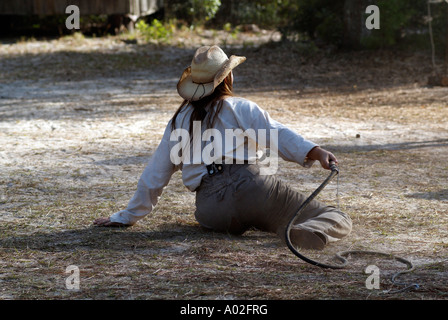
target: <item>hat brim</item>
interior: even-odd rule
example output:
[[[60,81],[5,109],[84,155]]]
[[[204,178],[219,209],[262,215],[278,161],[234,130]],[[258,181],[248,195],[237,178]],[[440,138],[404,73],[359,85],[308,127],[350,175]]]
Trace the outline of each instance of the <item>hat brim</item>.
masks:
[[[186,68],[183,73],[177,85],[177,90],[180,96],[186,100],[193,101],[197,101],[203,98],[212,94],[214,90],[228,75],[233,69],[246,60],[246,57],[235,56],[231,56],[223,65],[219,71],[216,74],[213,81],[206,83],[202,83],[198,84],[193,82],[191,74],[191,67]]]

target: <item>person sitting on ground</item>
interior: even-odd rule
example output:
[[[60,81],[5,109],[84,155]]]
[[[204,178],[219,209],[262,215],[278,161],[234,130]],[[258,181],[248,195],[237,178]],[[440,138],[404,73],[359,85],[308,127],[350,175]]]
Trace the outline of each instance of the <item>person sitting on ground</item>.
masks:
[[[244,98],[233,96],[233,69],[245,61],[245,57],[231,55],[230,59],[218,46],[205,46],[197,49],[190,66],[185,69],[177,85],[177,91],[184,100],[167,125],[160,143],[143,172],[138,182],[136,191],[125,210],[117,212],[106,218],[99,218],[94,221],[94,225],[108,227],[131,226],[152,212],[174,172],[181,169],[183,184],[195,194],[195,218],[201,226],[214,231],[240,235],[251,228],[275,233],[285,242],[284,234],[288,224],[306,198],[303,194],[293,189],[274,174],[268,174],[260,164],[250,156],[251,136],[247,134],[239,145],[230,144],[215,138],[225,136],[227,130],[243,134],[251,129],[257,132],[265,132],[266,145],[274,146],[281,158],[308,168],[317,160],[324,169],[330,169],[329,161],[339,162],[334,155],[275,120],[264,110],[255,103]],[[321,250],[328,244],[346,236],[351,232],[352,222],[349,216],[333,207],[314,199],[297,218],[290,232],[291,243],[300,248]],[[214,156],[204,157],[202,152],[213,145]],[[209,129],[214,129],[214,139],[203,139]],[[179,143],[179,134],[186,132],[190,135],[182,135]],[[255,142],[257,146],[262,139],[258,137]],[[200,160],[191,161],[191,154],[195,158]]]

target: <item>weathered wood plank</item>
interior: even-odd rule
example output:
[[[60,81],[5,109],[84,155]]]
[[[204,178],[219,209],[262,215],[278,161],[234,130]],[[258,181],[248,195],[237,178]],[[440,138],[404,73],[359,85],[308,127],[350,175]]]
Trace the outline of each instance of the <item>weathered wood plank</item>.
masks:
[[[0,0],[0,14],[19,15],[44,15],[65,14],[66,7],[70,5],[77,5],[80,9],[81,14],[105,14],[109,15],[116,14],[132,14],[137,16],[151,14],[155,12],[163,6],[163,0]]]

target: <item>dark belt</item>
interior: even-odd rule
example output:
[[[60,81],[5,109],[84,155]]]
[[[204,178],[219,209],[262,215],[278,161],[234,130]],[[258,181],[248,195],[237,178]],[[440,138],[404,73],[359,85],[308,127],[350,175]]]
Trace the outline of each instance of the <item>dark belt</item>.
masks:
[[[222,173],[224,169],[224,168],[223,164],[215,164],[214,162],[211,164],[206,166],[209,176],[213,176],[219,173]]]

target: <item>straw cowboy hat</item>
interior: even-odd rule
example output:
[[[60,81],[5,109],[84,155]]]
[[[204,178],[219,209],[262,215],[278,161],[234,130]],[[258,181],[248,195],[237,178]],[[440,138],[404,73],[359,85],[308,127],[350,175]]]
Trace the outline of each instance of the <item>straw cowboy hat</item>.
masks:
[[[197,49],[190,66],[185,69],[177,85],[177,89],[180,96],[185,99],[191,101],[197,101],[213,93],[214,89],[223,81],[232,70],[247,59],[244,57],[231,55],[230,59],[219,46],[213,45],[215,46],[204,46]]]

